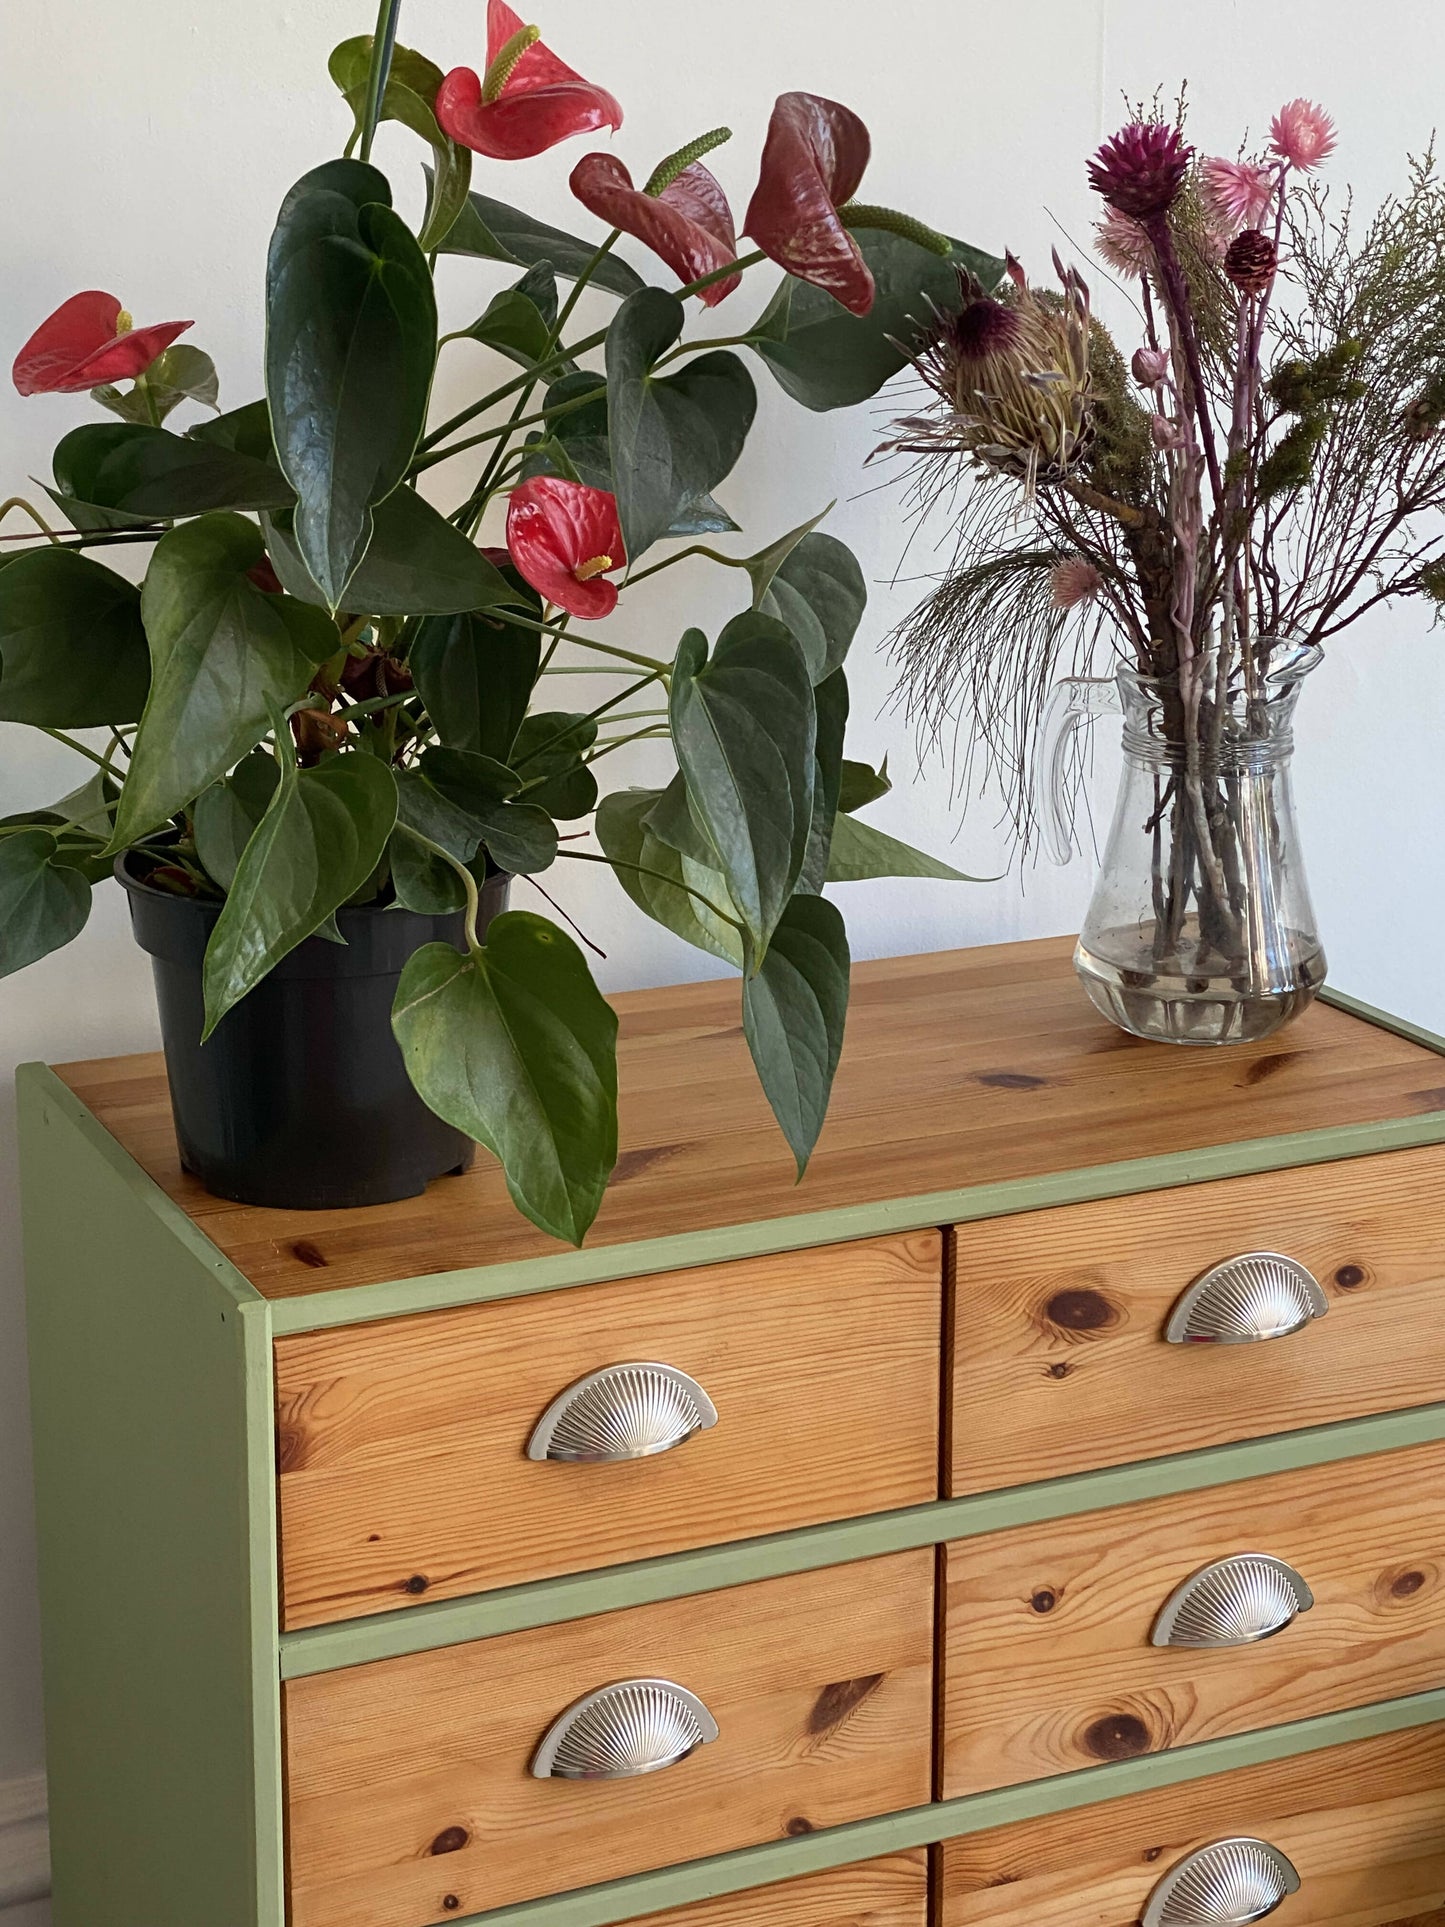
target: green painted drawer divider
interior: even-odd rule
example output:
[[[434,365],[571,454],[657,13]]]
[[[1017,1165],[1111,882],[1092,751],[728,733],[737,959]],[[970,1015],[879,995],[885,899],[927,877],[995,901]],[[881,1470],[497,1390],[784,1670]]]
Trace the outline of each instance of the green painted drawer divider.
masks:
[[[1269,1761],[1282,1761],[1316,1749],[1445,1720],[1445,1688],[1341,1713],[1330,1714],[987,1793],[940,1802],[559,1895],[459,1918],[457,1927],[607,1927],[655,1912],[1005,1825]]]
[[[582,1617],[941,1542],[1329,1462],[1445,1439],[1444,1402],[1369,1418],[1340,1422],[1069,1477],[625,1564],[280,1635],[282,1677],[294,1678]]]

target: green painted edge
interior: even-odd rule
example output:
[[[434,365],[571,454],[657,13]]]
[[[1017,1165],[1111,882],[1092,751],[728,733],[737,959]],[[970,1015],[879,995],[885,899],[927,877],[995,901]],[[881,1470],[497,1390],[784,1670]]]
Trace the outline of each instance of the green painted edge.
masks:
[[[636,1606],[1063,1517],[1445,1439],[1444,1402],[1361,1419],[1336,1422],[1117,1467],[675,1554],[281,1634],[281,1677],[292,1679]]]
[[[1310,1751],[1425,1725],[1445,1718],[1445,1688],[1405,1698],[1326,1715],[991,1792],[935,1803],[546,1898],[459,1918],[458,1927],[608,1927],[665,1909],[763,1886],[871,1858],[1272,1761],[1288,1759]]]
[[[203,1267],[238,1306],[268,1302],[175,1201],[141,1167],[47,1064],[33,1061],[17,1065],[15,1077],[18,1102],[27,1092],[53,1106],[76,1129],[88,1148],[171,1230],[192,1260]]]
[[[1281,1135],[995,1183],[588,1249],[559,1251],[556,1255],[272,1300],[273,1328],[278,1335],[316,1331],[392,1317],[592,1284],[639,1275],[987,1218],[1445,1142],[1445,1109],[1413,1117]]]
[[[1410,1021],[1396,1016],[1345,992],[1326,986],[1319,993],[1321,1001],[1369,1024],[1415,1043],[1437,1054],[1445,1055],[1445,1037]]]
[[[284,1754],[281,1686],[278,1659],[281,1618],[278,1499],[275,1434],[274,1344],[268,1303],[264,1299],[240,1305],[245,1360],[246,1494],[249,1559],[252,1669],[252,1746],[258,1927],[287,1927]]]

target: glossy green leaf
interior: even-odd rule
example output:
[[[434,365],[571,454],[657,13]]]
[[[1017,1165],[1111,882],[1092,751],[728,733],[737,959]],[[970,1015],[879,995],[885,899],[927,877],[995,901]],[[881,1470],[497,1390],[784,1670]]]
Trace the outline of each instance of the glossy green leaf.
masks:
[[[91,903],[91,885],[76,867],[56,861],[59,845],[55,836],[45,828],[22,829],[0,837],[0,977],[8,976],[66,944],[85,926]]]
[[[407,661],[430,720],[443,746],[477,751],[506,763],[538,679],[542,638],[538,632],[507,622],[504,615],[474,611],[443,617],[430,617],[420,624]],[[534,599],[533,614],[540,614],[540,599]]]
[[[655,834],[649,820],[663,793],[652,789],[630,789],[601,799],[596,816],[597,837],[624,891],[647,916],[697,948],[741,968],[744,960],[739,923],[721,871],[680,852]]]
[[[218,404],[219,382],[214,363],[205,352],[189,344],[177,342],[162,352],[145,372],[144,386],[134,385],[126,392],[108,384],[91,390],[91,399],[126,421],[147,424],[162,421],[182,402],[193,401],[213,409]]]
[[[756,411],[756,390],[739,357],[723,349],[685,359],[675,374],[655,375],[655,364],[682,334],[684,306],[674,295],[649,287],[627,299],[614,316],[606,341],[608,420],[613,484],[629,561],[634,565],[651,544],[668,533],[680,511],[711,491],[733,468],[742,450]]]
[[[230,890],[243,853],[275,793],[280,773],[275,757],[259,747],[242,759],[230,776],[211,786],[196,801],[191,817],[197,854],[204,869],[223,892]]]
[[[840,540],[821,532],[805,533],[778,567],[758,605],[789,627],[802,649],[815,683],[829,676],[843,663],[866,606],[867,592],[861,570],[851,551]]]
[[[196,515],[219,509],[254,510],[282,507],[293,500],[291,488],[277,469],[251,456],[198,437],[177,435],[163,428],[121,422],[85,424],[65,435],[54,451],[53,463],[57,492],[69,504],[118,512],[123,519],[165,520]]]
[[[150,677],[150,663],[137,588],[121,576],[75,550],[49,547],[26,552],[0,573],[0,719],[47,727],[72,728],[136,722],[143,710]]]
[[[545,810],[528,801],[510,801],[521,785],[518,775],[487,756],[464,750],[432,748],[422,758],[421,775],[442,800],[469,823],[497,866],[512,874],[535,874],[555,862],[558,844],[556,826]],[[469,850],[454,848],[453,853],[467,860],[475,851],[475,842]],[[442,836],[432,838],[450,848]]]
[[[817,717],[814,798],[807,853],[797,886],[798,892],[819,895],[827,879],[829,854],[840,797],[844,765],[843,750],[849,707],[849,696],[845,672],[840,668],[813,688]]]
[[[851,406],[866,401],[907,364],[907,346],[932,319],[933,311],[957,312],[963,301],[957,269],[963,266],[991,288],[1002,278],[1005,263],[957,241],[951,257],[941,257],[900,236],[881,230],[860,230],[853,235],[874,276],[877,293],[867,316],[853,316],[824,289],[787,276],[757,324],[751,344],[787,393],[808,408],[821,411]]]
[[[223,908],[208,942],[203,968],[207,1037],[225,1014],[298,944],[311,935],[366,883],[379,862],[397,817],[396,786],[389,766],[366,753],[352,752],[328,759],[315,768],[299,770],[287,758],[272,799],[243,852]]]
[[[441,253],[476,256],[527,267],[546,260],[563,279],[575,280],[593,259],[597,245],[556,229],[524,212],[473,191],[440,247]],[[646,286],[641,277],[617,254],[607,254],[598,264],[588,284],[625,297]]]
[[[409,486],[396,489],[374,512],[372,539],[347,589],[347,608],[370,615],[448,614],[511,604],[525,609],[526,600],[473,543]],[[297,547],[290,512],[262,518],[268,550],[279,580],[295,598],[324,608],[326,600],[311,579]]]
[[[509,760],[522,781],[518,799],[538,806],[555,819],[575,820],[591,813],[597,804],[598,788],[594,775],[582,759],[597,741],[598,722],[589,715],[572,712],[537,712],[525,718],[513,744]]]
[[[687,630],[678,648],[671,680],[670,711],[672,734],[693,815],[706,831],[760,961],[801,872],[807,850],[814,801],[816,718],[813,690],[802,651],[788,630],[767,616],[749,610],[726,624],[709,659],[705,637],[698,630]]]
[[[339,608],[371,538],[373,509],[401,483],[423,430],[437,346],[435,297],[426,259],[414,236],[392,209],[386,178],[364,162],[332,161],[304,176],[285,198],[272,239],[267,268],[266,386],[278,458],[298,498],[292,530],[299,553],[330,608]]]
[[[744,1033],[764,1092],[794,1155],[801,1179],[824,1122],[843,1040],[848,1002],[850,958],[845,926],[838,909],[821,896],[802,895],[789,902],[757,975],[745,977],[742,991]]]
[[[269,409],[264,398],[194,424],[187,432],[187,439],[233,450],[275,468],[279,467],[271,430]]]
[[[891,791],[886,755],[882,764],[876,772],[870,765],[848,759],[843,760],[841,768],[841,781],[837,807],[841,810],[851,813],[865,807]]]
[[[969,876],[841,811],[835,818],[826,881],[835,883],[886,877],[906,877],[978,882],[996,880]]]
[[[753,588],[753,607],[760,607],[777,572],[803,539],[813,531],[836,504],[832,502],[807,521],[788,531],[750,557],[741,559],[741,564],[748,572]]]
[[[396,120],[421,137],[433,149],[434,167],[428,171],[428,205],[418,240],[424,252],[437,249],[466,203],[472,164],[471,151],[449,140],[436,120],[435,103],[443,71],[421,53],[395,45],[378,118]],[[365,35],[349,39],[335,47],[327,63],[330,75],[355,116],[354,138],[363,127],[373,36]]]
[[[453,866],[424,847],[403,828],[399,827],[388,845],[391,876],[397,900],[404,908],[426,915],[450,914],[463,910],[466,902],[465,887]]]
[[[214,514],[180,526],[157,542],[142,590],[141,609],[150,648],[153,680],[127,772],[117,823],[117,848],[164,823],[232,768],[267,732],[272,707],[284,707],[303,693],[316,669],[337,647],[335,626],[320,612],[287,596],[264,592],[246,574],[265,554],[258,529],[239,514]]]
[[[477,320],[460,333],[490,347],[524,367],[532,367],[548,355],[552,346],[551,334],[558,312],[556,277],[549,262],[542,261],[529,269],[518,285],[497,293]]]
[[[413,1083],[432,1111],[488,1148],[501,1161],[510,1194],[520,1210],[542,1230],[579,1246],[601,1203],[617,1154],[616,1015],[598,992],[579,947],[557,925],[531,913],[510,911],[492,920],[483,949],[465,955],[444,944],[427,945],[409,960],[398,989],[392,1022]]]

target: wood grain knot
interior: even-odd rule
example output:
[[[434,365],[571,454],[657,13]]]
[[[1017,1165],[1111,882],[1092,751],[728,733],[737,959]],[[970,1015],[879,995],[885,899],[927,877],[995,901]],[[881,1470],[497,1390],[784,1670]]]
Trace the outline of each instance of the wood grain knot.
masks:
[[[1030,1600],[1030,1607],[1035,1613],[1042,1614],[1050,1613],[1054,1608],[1057,1602],[1057,1595],[1052,1589],[1042,1588],[1032,1594]]]
[[[1065,1379],[1071,1374],[1073,1367],[1069,1361],[1065,1360],[1052,1362],[1046,1369],[1046,1375],[1057,1380]]]
[[[1152,1863],[1158,1860],[1166,1849],[1162,1845],[1145,1849],[1142,1858],[1147,1863]]]
[[[1383,1605],[1412,1599],[1432,1585],[1436,1577],[1433,1567],[1427,1568],[1417,1565],[1386,1568],[1375,1581],[1374,1591],[1377,1602]]]
[[[1058,1291],[1049,1298],[1044,1308],[1044,1316],[1049,1323],[1063,1330],[1079,1332],[1092,1332],[1107,1329],[1120,1322],[1120,1310],[1101,1293],[1086,1286]]]
[[[313,1268],[326,1268],[329,1262],[318,1246],[310,1240],[302,1239],[293,1242],[290,1247],[291,1254],[302,1263]]]
[[[1004,1070],[977,1073],[976,1081],[988,1087],[1007,1090],[1031,1090],[1044,1087],[1048,1080],[1042,1076]]]
[[[873,1695],[881,1685],[886,1675],[881,1672],[828,1684],[822,1690],[809,1715],[807,1731],[812,1735],[819,1736],[833,1732]]]
[[[1354,1263],[1347,1263],[1337,1268],[1333,1274],[1333,1281],[1338,1287],[1348,1290],[1357,1288],[1367,1282],[1369,1274],[1364,1266]]]
[[[459,1896],[451,1893],[444,1895],[441,1903],[444,1910],[454,1912],[460,1910],[461,1902]]]
[[[443,1829],[432,1842],[428,1850],[430,1855],[439,1856],[461,1851],[469,1843],[470,1835],[466,1826],[454,1825]]]
[[[427,1591],[429,1584],[428,1580],[424,1575],[416,1574],[406,1579],[402,1584],[400,1589],[409,1595],[420,1595]]]
[[[1095,1720],[1083,1731],[1082,1749],[1099,1760],[1112,1761],[1136,1757],[1151,1750],[1151,1736],[1145,1723],[1134,1714],[1112,1713]]]
[[[286,1428],[278,1433],[277,1455],[278,1471],[285,1473],[299,1469],[305,1464],[307,1449],[307,1436],[303,1430]]]
[[[812,1833],[815,1829],[813,1823],[800,1814],[789,1818],[785,1823],[784,1830],[785,1834],[791,1837],[799,1837]]]

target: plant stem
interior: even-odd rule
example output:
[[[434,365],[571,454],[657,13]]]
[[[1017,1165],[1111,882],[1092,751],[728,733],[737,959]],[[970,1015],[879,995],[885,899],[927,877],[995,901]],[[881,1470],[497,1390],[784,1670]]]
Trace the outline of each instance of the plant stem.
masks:
[[[467,866],[443,847],[410,825],[398,820],[396,828],[453,868],[462,881],[466,894],[465,932],[469,950],[474,954],[480,954],[482,947],[478,934],[478,923],[480,908],[480,897],[475,877]]]
[[[41,733],[62,744],[90,761],[108,774],[110,770],[109,760],[57,728],[41,725],[37,725]]]
[[[380,0],[377,22],[372,44],[360,145],[360,158],[364,163],[370,160],[374,137],[379,122],[394,52],[401,0]]]
[[[730,916],[700,891],[687,884],[664,873],[620,858],[616,859],[600,854],[559,848],[557,856],[601,864],[614,869],[627,869],[637,874],[650,877],[676,889],[683,891],[702,903],[721,921],[743,936],[743,926],[735,917]]]
[[[61,545],[61,539],[57,532],[48,524],[40,513],[25,497],[13,496],[0,503],[0,520],[13,509],[19,509],[29,516],[52,544]],[[28,533],[24,539],[34,539]]]
[[[548,635],[564,636],[567,640],[583,648],[610,655],[617,659],[654,672],[665,673],[670,670],[671,664],[620,647],[577,635],[556,624],[539,621],[516,614],[509,609],[506,616],[507,622]]]
[[[596,721],[617,705],[657,680],[665,672],[658,670],[636,681],[628,688],[619,692],[587,714],[581,721]],[[571,735],[581,725],[570,721],[566,726],[556,732],[511,766],[518,772],[528,763]]]
[[[413,461],[408,473],[414,475],[470,448],[494,439],[509,436],[518,429],[554,421],[572,411],[596,400],[598,391],[593,391],[528,416],[515,414],[505,423],[493,426],[455,443],[433,449]]]

